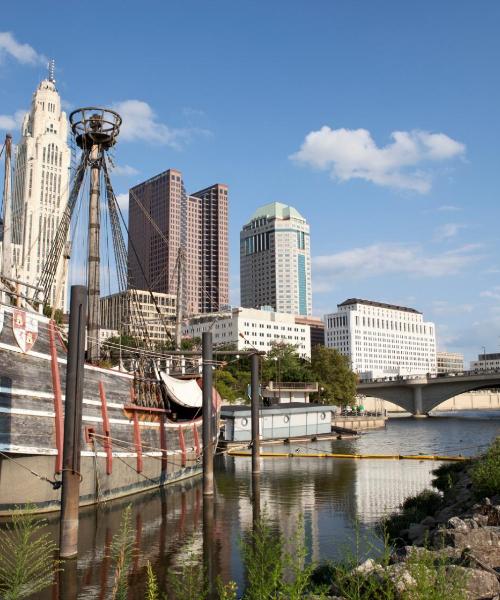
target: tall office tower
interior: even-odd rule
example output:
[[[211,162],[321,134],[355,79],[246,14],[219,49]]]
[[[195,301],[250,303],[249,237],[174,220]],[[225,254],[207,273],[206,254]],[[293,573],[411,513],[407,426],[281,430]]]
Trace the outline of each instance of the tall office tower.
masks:
[[[431,322],[424,322],[422,313],[415,309],[362,299],[352,298],[339,304],[337,312],[325,315],[326,333],[326,346],[337,350],[350,359],[352,369],[364,378],[390,377],[431,373],[437,373],[435,325]]]
[[[243,226],[240,236],[240,274],[241,306],[259,308],[263,306],[270,306],[277,312],[308,316],[312,314],[311,267],[309,226],[304,218],[295,208],[278,202],[274,202],[261,207],[253,215],[249,223]]]
[[[130,285],[142,289],[150,287],[155,292],[177,294],[178,273],[177,266],[180,254],[182,258],[183,310],[189,314],[216,311],[228,304],[228,191],[225,185],[217,184],[190,196],[186,194],[181,171],[170,169],[136,186],[129,191],[129,269]]]
[[[228,205],[227,186],[216,184],[207,188],[192,194],[189,201],[194,202],[198,199],[201,215],[201,279],[203,292],[200,298],[200,313],[206,313],[215,312],[229,305],[229,277],[228,272],[229,268],[228,251]],[[188,218],[188,229],[190,223]]]
[[[16,149],[16,153],[12,202],[12,242],[20,249],[15,255],[15,267],[19,278],[35,286],[38,281],[67,201],[69,187],[70,151],[67,140],[67,118],[65,112],[61,111],[61,100],[55,85],[54,64],[51,60],[47,79],[42,80],[33,96],[30,112],[26,114],[22,123],[21,138]],[[51,294],[50,302],[53,306],[64,307],[66,303],[66,275],[64,262],[61,258]]]

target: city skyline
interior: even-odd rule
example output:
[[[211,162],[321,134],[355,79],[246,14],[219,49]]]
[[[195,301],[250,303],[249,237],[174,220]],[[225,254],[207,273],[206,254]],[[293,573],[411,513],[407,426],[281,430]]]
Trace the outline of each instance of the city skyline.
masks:
[[[81,55],[64,23],[71,22],[71,7],[61,7],[57,15],[45,14],[34,2],[28,2],[37,18],[27,23],[18,6],[8,8],[0,36],[0,127],[19,140],[20,120],[34,88],[46,74],[46,57],[56,57],[56,77],[65,110],[88,104],[113,105],[124,118],[114,173],[115,188],[123,194],[138,182],[170,167],[190,173],[190,189],[201,189],[206,181],[225,181],[231,190],[230,233],[231,304],[238,305],[238,234],[257,206],[278,200],[296,207],[312,226],[313,313],[322,317],[348,296],[417,307],[437,325],[438,349],[462,351],[469,361],[485,346],[488,353],[499,349],[500,299],[497,181],[499,87],[487,58],[498,54],[497,28],[500,8],[489,2],[479,12],[464,2],[424,3],[414,7],[387,1],[376,7],[320,2],[311,10],[302,2],[286,3],[287,20],[284,24],[279,4],[263,8],[219,2],[209,8],[197,1],[170,7],[168,37],[159,33],[161,18],[153,20],[121,3],[123,22],[135,23],[140,53],[130,46],[126,28],[116,33],[114,44],[90,57]],[[186,34],[201,35],[208,22],[221,28],[203,52],[179,42]],[[224,75],[217,86],[211,79],[217,73]],[[201,18],[189,19],[192,10]]]

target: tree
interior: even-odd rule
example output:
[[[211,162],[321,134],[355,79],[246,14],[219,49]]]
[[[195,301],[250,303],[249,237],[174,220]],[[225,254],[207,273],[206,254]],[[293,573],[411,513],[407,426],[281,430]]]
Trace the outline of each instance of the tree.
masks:
[[[320,387],[320,391],[317,398],[320,403],[339,404],[351,404],[355,402],[357,378],[356,374],[352,371],[347,357],[339,353],[336,349],[328,348],[324,346],[315,346],[312,351],[312,356],[311,365],[314,376],[318,381]]]
[[[314,377],[311,371],[311,366],[309,362],[298,355],[295,345],[278,342],[273,344],[272,348],[262,360],[262,373],[261,378],[263,382],[273,381],[290,382],[304,382],[311,381]]]
[[[60,309],[55,309],[54,313],[54,317],[53,317],[56,324],[61,325],[63,320],[63,311]],[[53,310],[51,306],[46,304],[43,308],[43,312],[44,316],[51,318],[52,316],[52,310]]]

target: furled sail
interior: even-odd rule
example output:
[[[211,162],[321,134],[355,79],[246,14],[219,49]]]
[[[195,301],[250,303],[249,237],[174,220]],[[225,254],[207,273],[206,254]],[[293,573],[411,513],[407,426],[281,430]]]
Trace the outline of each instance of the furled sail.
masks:
[[[162,371],[160,372],[160,376],[167,390],[168,395],[179,405],[194,408],[202,408],[202,390],[195,379],[185,380],[181,380],[171,377]]]

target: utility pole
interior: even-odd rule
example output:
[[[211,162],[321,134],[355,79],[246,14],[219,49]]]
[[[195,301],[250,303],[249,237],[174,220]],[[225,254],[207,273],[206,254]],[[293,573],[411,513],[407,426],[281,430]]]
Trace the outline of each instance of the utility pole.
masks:
[[[203,428],[202,432],[203,446],[203,492],[204,496],[212,496],[214,493],[214,478],[213,474],[214,462],[214,447],[212,423],[213,417],[213,392],[212,388],[213,374],[213,353],[212,332],[202,332],[202,377],[203,381],[202,396],[202,410]]]
[[[67,362],[66,389],[64,428],[62,484],[61,503],[60,540],[60,558],[70,558],[76,556],[78,552],[78,520],[80,479],[80,440],[81,434],[84,369],[85,331],[87,308],[87,289],[83,286],[72,286],[71,291],[69,331]]]

